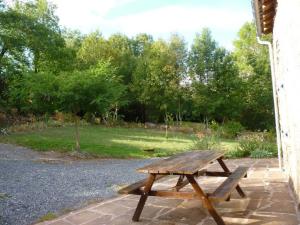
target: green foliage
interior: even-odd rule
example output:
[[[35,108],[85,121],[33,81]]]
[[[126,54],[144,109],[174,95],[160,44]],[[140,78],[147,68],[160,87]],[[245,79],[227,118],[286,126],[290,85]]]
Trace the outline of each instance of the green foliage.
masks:
[[[252,139],[247,139],[239,141],[239,147],[235,150],[230,151],[226,154],[228,158],[229,157],[235,158],[242,157],[263,158],[276,157],[277,155],[277,149],[276,144],[272,142],[268,142],[263,139],[251,138]]]
[[[201,34],[197,35],[192,46],[192,48],[189,59],[190,75],[193,81],[192,84],[192,88],[193,110],[193,114],[195,118],[199,119],[203,118],[207,120],[216,119],[214,120],[223,121],[227,119],[227,118],[234,119],[239,117],[241,110],[240,98],[242,87],[242,81],[238,76],[238,72],[233,60],[232,55],[223,48],[219,47],[216,42],[212,37],[210,32],[208,29],[204,29]]]
[[[139,102],[145,105],[153,111],[157,115],[155,119],[158,121],[161,117],[163,118],[166,112],[170,112],[175,113],[180,111],[179,107],[179,103],[181,96],[181,88],[180,84],[184,77],[185,66],[184,68],[184,59],[185,43],[177,36],[172,38],[170,44],[160,39],[152,44],[147,44],[144,49],[143,55],[138,59],[136,68],[133,75],[133,81],[132,90],[137,94]],[[177,54],[175,50],[178,50]]]
[[[249,154],[248,153],[243,151],[239,149],[234,149],[236,150],[231,150],[225,153],[225,156],[228,158],[238,158],[249,157]]]
[[[253,158],[270,158],[276,156],[273,153],[266,150],[255,150],[251,152],[250,157]]]
[[[120,105],[124,103],[120,100],[125,91],[125,87],[120,82],[120,77],[116,75],[114,66],[113,68],[110,63],[106,62],[101,62],[95,67],[87,70],[79,71],[75,71],[62,74],[60,78],[60,98],[61,100],[60,105],[60,109],[67,112],[72,112],[75,114],[86,112],[97,113],[101,115],[105,113],[114,108],[116,104]]]
[[[114,124],[121,120],[140,122],[164,122],[167,114],[179,125],[184,120],[208,124],[212,121],[223,125],[219,127],[217,136],[228,138],[234,138],[243,128],[238,124],[226,121],[237,121],[248,129],[272,129],[273,125],[272,90],[267,49],[256,42],[255,28],[253,23],[247,23],[240,29],[233,53],[218,45],[207,27],[197,34],[189,50],[183,37],[178,34],[172,34],[169,40],[154,40],[152,36],[147,34],[139,34],[132,38],[118,33],[106,38],[98,30],[85,35],[75,30],[62,29],[55,14],[56,6],[46,0],[34,0],[32,1],[15,1],[11,4],[1,1],[0,8],[0,104],[2,111],[9,111],[16,108],[22,115],[50,115],[57,111],[63,111],[77,116],[90,115],[101,117],[101,121],[107,124]]]
[[[219,137],[212,135],[205,135],[204,137],[198,138],[195,142],[195,149],[198,150],[220,150],[220,144],[221,142]]]
[[[218,124],[217,122],[213,121],[212,121],[210,125],[210,128],[212,128],[215,134],[220,137],[223,138],[231,138],[229,139],[235,138],[243,131],[246,129],[238,122],[234,121],[229,121],[223,124]]]
[[[223,130],[224,134],[223,137],[228,138],[234,138],[238,136],[243,130],[244,132],[244,127],[238,122],[233,121],[230,121],[226,122],[223,126]]]
[[[9,92],[9,103],[11,107],[17,108],[20,113],[34,113],[40,115],[47,113],[52,114],[57,109],[59,100],[60,84],[59,77],[55,76],[51,73],[41,72],[43,73],[25,73],[22,77],[18,77],[13,80],[10,85]]]
[[[242,99],[240,99],[243,103],[242,116],[240,120],[243,125],[251,129],[269,129],[274,126],[274,120],[272,96],[271,73],[269,63],[268,49],[264,46],[258,44],[256,38],[256,31],[254,23],[247,23],[239,30],[238,39],[234,42],[235,48],[234,53],[236,64],[239,69],[239,73],[244,82]],[[264,37],[269,40],[270,40],[270,37]]]

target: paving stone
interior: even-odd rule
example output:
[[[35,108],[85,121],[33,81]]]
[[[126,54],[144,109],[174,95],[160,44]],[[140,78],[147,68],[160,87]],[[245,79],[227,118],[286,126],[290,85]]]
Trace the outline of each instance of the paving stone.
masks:
[[[105,215],[99,218],[97,218],[89,222],[84,224],[85,225],[105,225],[112,224],[112,216],[108,215]]]
[[[165,208],[161,207],[153,206],[146,205],[143,210],[141,216],[142,218],[146,218],[151,219],[163,214],[172,209],[170,208]]]
[[[251,166],[248,177],[242,180],[240,184],[248,197],[242,199],[237,192],[234,190],[231,196],[231,201],[215,204],[216,208],[226,223],[226,225],[240,225],[245,224],[250,225],[298,225],[297,214],[293,197],[290,194],[287,180],[282,172],[278,171],[276,159],[240,159],[236,160],[226,160],[226,164],[232,169],[236,168],[239,165],[246,165]],[[140,222],[135,224],[131,219],[137,204],[140,197],[135,195],[127,195],[118,197],[104,202],[91,205],[83,209],[62,217],[76,225],[83,223],[86,225],[125,225],[129,224],[144,225],[216,225],[215,221],[211,218],[199,199],[191,200],[169,199],[157,197],[149,197],[142,212]],[[226,178],[208,177],[200,177],[196,180],[205,191],[211,193]],[[176,183],[177,179],[173,177],[170,179],[161,179],[156,187],[160,186],[165,189],[172,186]],[[219,171],[223,171],[218,164],[212,164],[212,170]],[[188,185],[180,191],[193,191],[192,186]],[[64,223],[60,224],[53,225],[70,225]],[[64,221],[61,219],[55,221]]]
[[[124,207],[131,208],[135,208],[138,202],[137,198],[136,200],[128,199],[119,199],[121,200],[114,201],[114,204],[120,205]]]
[[[72,225],[72,223],[62,220],[58,220],[58,221],[48,224],[50,225]]]
[[[268,212],[289,213],[296,214],[295,207],[295,205],[293,201],[289,201],[282,199],[282,201],[272,201],[268,203],[269,202],[262,202],[262,203],[261,207],[256,211],[260,212],[265,211],[263,212]]]
[[[102,214],[109,215],[116,215],[116,214],[120,215],[127,214],[130,209],[119,204],[115,204],[113,201],[113,203],[101,205],[92,209],[94,211]]]
[[[155,201],[151,203],[152,205],[164,207],[175,207],[181,204],[184,200],[178,199],[173,199],[159,198],[155,198]]]
[[[255,220],[257,221],[256,224],[271,225],[297,225],[299,224],[299,220],[298,222],[296,215],[281,214],[271,213],[273,214],[265,213],[256,213],[254,214],[249,216],[249,219]]]
[[[158,220],[162,219],[163,220],[167,220],[171,222],[176,222],[185,223],[191,225],[195,225],[201,221],[202,219],[206,218],[207,214],[206,214],[205,210],[202,209],[202,210],[197,207],[193,208],[188,208],[190,209],[182,208],[176,208],[168,213],[158,217]]]
[[[121,215],[123,216],[119,216],[113,219],[109,225],[134,225],[132,224],[141,225],[148,225],[151,221],[151,220],[143,218],[140,218],[139,222],[133,222],[132,219],[131,215]]]
[[[101,216],[102,215],[95,212],[87,211],[83,211],[76,214],[71,214],[67,217],[65,219],[73,224],[78,225],[82,223],[87,222],[91,220],[95,219]]]

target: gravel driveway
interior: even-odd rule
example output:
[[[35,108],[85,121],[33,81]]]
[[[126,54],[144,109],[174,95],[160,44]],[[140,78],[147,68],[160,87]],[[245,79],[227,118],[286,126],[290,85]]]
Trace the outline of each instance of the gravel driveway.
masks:
[[[97,201],[114,196],[119,185],[133,182],[143,177],[143,174],[136,174],[135,169],[148,163],[152,160],[126,160],[112,159],[102,160],[72,161],[68,160],[62,161],[52,161],[44,160],[44,155],[25,148],[4,144],[0,144],[0,225],[27,225],[36,222],[39,218],[48,213],[61,213],[84,206],[91,201]]]

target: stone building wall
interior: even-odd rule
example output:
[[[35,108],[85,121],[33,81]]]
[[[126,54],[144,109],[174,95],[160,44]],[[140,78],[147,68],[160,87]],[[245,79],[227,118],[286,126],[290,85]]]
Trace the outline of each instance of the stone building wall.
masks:
[[[276,85],[278,96],[278,100],[280,119],[282,144],[283,150],[283,162],[284,168],[288,176],[300,203],[300,0],[278,0],[278,3],[273,32],[273,41]]]

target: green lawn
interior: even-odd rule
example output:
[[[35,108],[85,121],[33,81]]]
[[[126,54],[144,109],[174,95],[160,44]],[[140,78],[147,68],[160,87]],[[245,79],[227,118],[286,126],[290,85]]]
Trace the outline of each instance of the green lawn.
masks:
[[[101,126],[80,126],[81,151],[102,157],[125,158],[144,158],[160,156],[166,156],[186,150],[196,149],[196,143],[197,139],[194,135],[175,132],[170,132],[168,140],[165,137],[165,133],[162,131],[151,130],[132,128],[109,128]],[[74,148],[74,127],[60,127],[58,128],[50,128],[39,131],[35,131],[19,133],[15,133],[7,136],[0,137],[0,142],[10,143],[19,145],[42,151],[54,150],[64,152],[72,151]],[[237,143],[232,140],[222,140],[219,147],[223,150],[230,150],[236,147]],[[145,152],[144,149],[155,149],[154,153]]]

